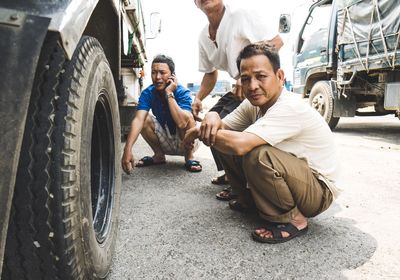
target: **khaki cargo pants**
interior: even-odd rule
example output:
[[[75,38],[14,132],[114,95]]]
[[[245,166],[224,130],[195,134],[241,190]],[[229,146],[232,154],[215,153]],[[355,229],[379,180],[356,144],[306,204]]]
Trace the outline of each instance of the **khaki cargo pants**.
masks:
[[[239,201],[251,204],[253,199],[261,217],[271,222],[287,223],[300,212],[307,217],[313,217],[319,214],[328,208],[332,202],[333,197],[330,191],[323,182],[319,181],[306,162],[286,152],[280,150],[269,145],[263,145],[254,149],[243,157],[228,155],[220,153],[221,160],[234,193],[239,195]]]

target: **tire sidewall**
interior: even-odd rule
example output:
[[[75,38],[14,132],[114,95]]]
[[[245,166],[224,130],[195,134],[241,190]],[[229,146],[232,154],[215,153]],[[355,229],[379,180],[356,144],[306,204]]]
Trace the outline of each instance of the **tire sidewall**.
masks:
[[[313,108],[313,100],[318,94],[322,94],[325,108],[323,112],[322,116],[331,128],[332,130],[336,125],[337,123],[339,118],[337,118],[333,117],[334,104],[332,87],[328,81],[319,81],[312,87],[309,98],[309,103]]]
[[[92,62],[90,65],[85,65],[86,73],[83,85],[81,88],[83,97],[80,112],[81,126],[76,129],[80,130],[81,139],[79,140],[78,157],[79,166],[77,172],[79,187],[79,217],[84,253],[85,266],[87,270],[87,275],[91,277],[105,278],[109,270],[117,236],[120,199],[121,173],[119,166],[120,150],[120,131],[118,105],[116,97],[116,92],[112,74],[103,52],[97,49],[89,54],[94,57],[87,60]],[[114,165],[114,172],[115,178],[112,215],[108,233],[106,239],[100,245],[97,241],[93,226],[93,219],[91,193],[91,149],[94,115],[97,101],[100,93],[105,96],[109,103],[111,112],[114,133],[113,137],[115,150]]]

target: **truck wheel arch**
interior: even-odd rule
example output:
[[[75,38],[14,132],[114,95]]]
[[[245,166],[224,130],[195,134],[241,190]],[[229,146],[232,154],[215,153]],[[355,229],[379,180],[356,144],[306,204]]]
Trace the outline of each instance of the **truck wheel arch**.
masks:
[[[119,48],[120,44],[120,24],[118,15],[116,13],[115,8],[112,4],[112,1],[99,1],[96,6],[92,13],[84,31],[83,32],[82,36],[87,36],[94,37],[101,45],[106,56],[113,74],[115,81],[118,81],[120,73],[119,74],[120,50]]]

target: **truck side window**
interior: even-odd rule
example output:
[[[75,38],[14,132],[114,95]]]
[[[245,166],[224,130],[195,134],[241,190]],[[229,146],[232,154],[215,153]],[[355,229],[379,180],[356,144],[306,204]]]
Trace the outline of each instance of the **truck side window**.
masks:
[[[312,13],[309,17],[306,25],[301,36],[302,45],[299,52],[303,52],[309,43],[313,43],[308,41],[315,40],[321,40],[321,38],[315,37],[316,32],[317,33],[321,34],[321,30],[325,30],[325,34],[326,33],[330,21],[331,5],[320,6],[315,8]]]
[[[319,47],[325,46],[327,45],[328,37],[328,29],[326,28],[320,28],[320,29],[312,34],[304,41],[300,52],[304,53],[308,51],[312,51],[318,48]]]

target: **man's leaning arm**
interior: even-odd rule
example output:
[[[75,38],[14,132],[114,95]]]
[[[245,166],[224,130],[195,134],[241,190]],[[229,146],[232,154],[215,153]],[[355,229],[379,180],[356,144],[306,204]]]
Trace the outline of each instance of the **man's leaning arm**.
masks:
[[[252,133],[246,132],[242,132],[224,129],[221,129],[217,132],[215,141],[212,147],[221,152],[225,154],[237,155],[242,156],[246,154],[258,146],[268,144],[265,140],[258,136]]]
[[[121,162],[122,167],[125,173],[129,174],[132,170],[134,167],[134,158],[132,152],[132,148],[138,137],[142,129],[147,116],[148,116],[148,112],[143,110],[138,110],[136,113],[135,118],[132,120],[130,129],[125,145]]]

